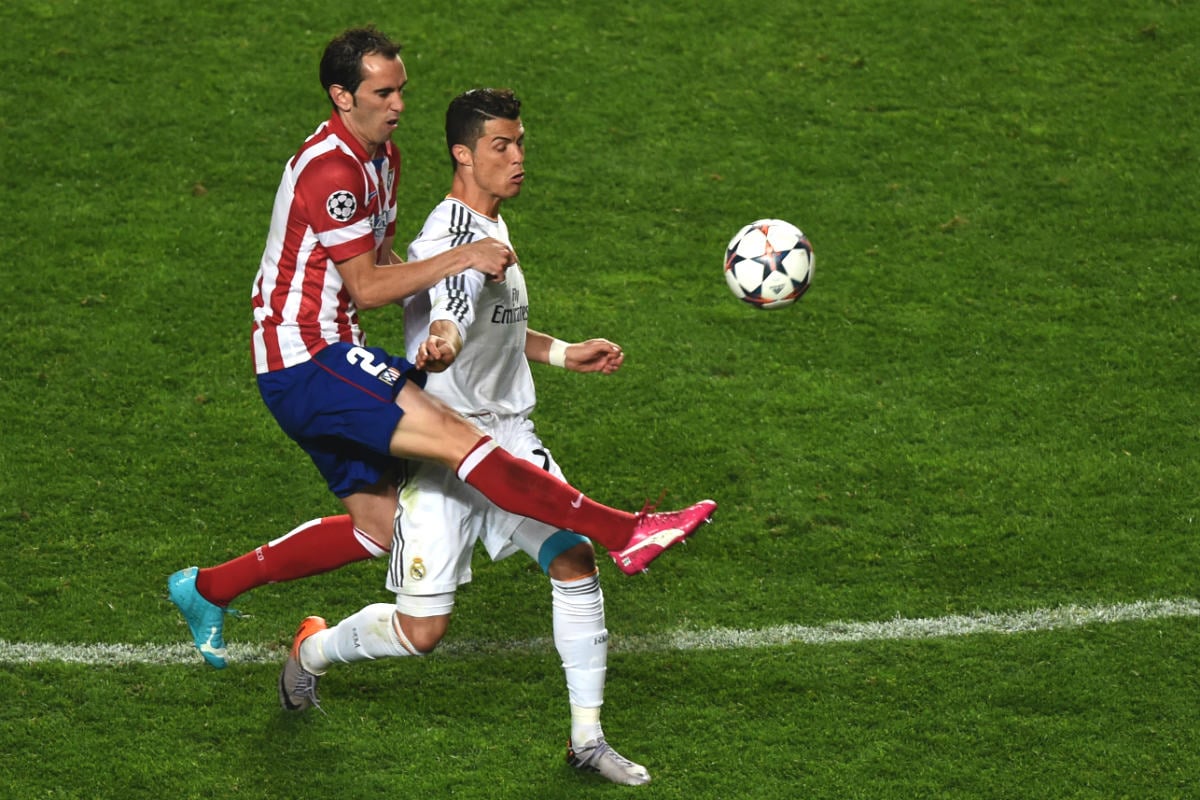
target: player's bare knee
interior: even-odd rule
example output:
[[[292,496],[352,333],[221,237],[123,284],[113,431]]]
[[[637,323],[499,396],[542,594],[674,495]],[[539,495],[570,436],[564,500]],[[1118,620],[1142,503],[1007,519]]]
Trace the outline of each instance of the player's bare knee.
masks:
[[[414,388],[408,395],[402,394],[398,401],[405,412],[392,435],[390,449],[393,454],[402,457],[412,457],[433,460],[452,469],[456,468],[484,435],[474,424],[437,399]]]
[[[449,615],[426,617],[413,617],[397,612],[396,616],[403,634],[408,643],[412,646],[415,655],[425,655],[433,652],[444,636],[448,628],[449,620]]]
[[[406,430],[402,421],[393,434],[390,446],[391,452],[396,456],[432,460],[450,469],[456,469],[485,435],[465,419],[453,420],[441,420],[439,425],[430,426],[415,435]]]
[[[430,595],[413,595],[405,593],[397,593],[394,621],[401,643],[417,655],[423,655],[432,652],[440,642],[448,628],[451,612],[454,606],[455,595],[452,591]]]
[[[590,541],[584,541],[560,553],[551,561],[547,573],[551,579],[561,581],[571,581],[588,577],[595,573],[596,569],[595,551]]]

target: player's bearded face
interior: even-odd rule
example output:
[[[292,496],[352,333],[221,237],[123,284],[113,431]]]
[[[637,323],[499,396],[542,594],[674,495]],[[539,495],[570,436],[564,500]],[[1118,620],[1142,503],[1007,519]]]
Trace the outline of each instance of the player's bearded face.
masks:
[[[407,82],[407,74],[402,61],[398,58],[389,59],[376,54],[364,56],[362,64],[363,79],[352,97],[348,108],[342,107],[347,127],[370,149],[378,148],[389,140],[397,126],[399,117],[404,110],[403,89]]]

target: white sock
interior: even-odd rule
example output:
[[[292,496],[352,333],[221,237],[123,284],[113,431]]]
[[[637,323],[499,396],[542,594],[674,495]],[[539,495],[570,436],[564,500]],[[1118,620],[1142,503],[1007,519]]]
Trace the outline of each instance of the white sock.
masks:
[[[582,579],[566,582],[551,579],[553,607],[553,628],[555,644],[563,664],[572,714],[571,739],[577,747],[602,735],[599,716],[603,698],[607,665],[608,635],[605,624],[604,606],[598,573]]]
[[[301,663],[305,669],[316,674],[323,674],[332,663],[350,663],[386,657],[401,657],[420,654],[405,637],[395,619],[395,604],[378,603],[370,605],[343,620],[333,627],[310,636],[301,646]]]

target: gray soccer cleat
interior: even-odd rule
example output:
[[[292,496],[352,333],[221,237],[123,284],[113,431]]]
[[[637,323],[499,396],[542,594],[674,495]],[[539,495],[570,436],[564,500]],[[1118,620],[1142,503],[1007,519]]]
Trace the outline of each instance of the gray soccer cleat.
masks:
[[[300,650],[302,642],[317,632],[327,628],[326,620],[317,616],[310,616],[303,620],[298,630],[291,649],[280,676],[278,685],[280,702],[284,709],[290,711],[303,711],[311,707],[316,707],[323,712],[317,693],[317,686],[319,675],[307,670],[301,665]]]
[[[597,773],[611,782],[624,785],[642,785],[650,782],[651,777],[645,768],[620,755],[606,741],[602,736],[576,749],[568,741],[567,762],[570,766],[583,771]]]

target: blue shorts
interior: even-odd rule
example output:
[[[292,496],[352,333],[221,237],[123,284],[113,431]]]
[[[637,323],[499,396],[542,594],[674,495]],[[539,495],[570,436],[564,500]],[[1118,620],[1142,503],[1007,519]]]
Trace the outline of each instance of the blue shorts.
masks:
[[[344,344],[327,345],[312,361],[256,376],[262,397],[284,432],[305,449],[335,495],[342,498],[376,484],[391,471],[397,461],[389,452],[391,437],[404,412],[394,401],[403,386],[410,380],[423,387],[426,376],[404,358],[390,355],[382,349]]]

